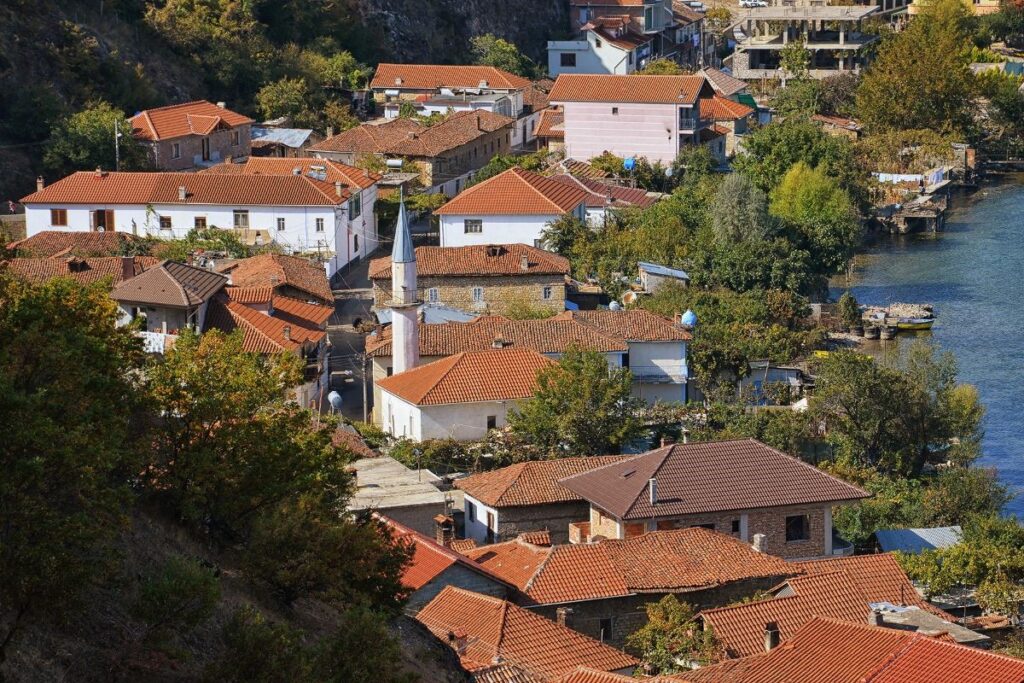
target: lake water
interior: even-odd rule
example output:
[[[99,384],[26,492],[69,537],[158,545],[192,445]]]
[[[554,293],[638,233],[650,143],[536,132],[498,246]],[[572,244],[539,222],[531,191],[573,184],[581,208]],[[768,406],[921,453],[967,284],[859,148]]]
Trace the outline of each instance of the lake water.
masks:
[[[1006,510],[1024,518],[1024,176],[1013,176],[998,185],[988,187],[968,197],[955,197],[944,231],[935,235],[917,235],[884,239],[869,249],[852,280],[852,291],[861,304],[883,305],[893,302],[934,303],[938,320],[930,333],[919,333],[942,349],[952,351],[958,360],[961,381],[976,385],[987,411],[982,464],[997,467],[1003,480],[1019,495]]]

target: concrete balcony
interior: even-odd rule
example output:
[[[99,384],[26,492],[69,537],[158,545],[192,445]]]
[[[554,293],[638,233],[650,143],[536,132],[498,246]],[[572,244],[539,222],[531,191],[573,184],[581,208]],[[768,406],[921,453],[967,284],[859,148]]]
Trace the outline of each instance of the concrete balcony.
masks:
[[[674,363],[661,365],[632,366],[628,368],[632,374],[634,381],[648,384],[655,383],[686,384],[688,375],[687,368],[684,364]]]

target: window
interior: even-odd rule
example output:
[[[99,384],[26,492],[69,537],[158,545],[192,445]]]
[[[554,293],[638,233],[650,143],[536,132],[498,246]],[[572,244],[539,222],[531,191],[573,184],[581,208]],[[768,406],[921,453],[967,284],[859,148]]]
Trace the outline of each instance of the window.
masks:
[[[484,296],[484,291],[482,287],[474,287],[472,290],[472,299],[474,303],[482,303]]]
[[[238,146],[240,143],[240,131],[234,130],[231,135],[231,146]]]
[[[807,515],[786,516],[786,542],[807,541],[810,537],[809,519]]]
[[[464,234],[482,234],[482,220],[478,219],[466,219],[464,222]]]
[[[357,193],[353,194],[349,201],[348,208],[348,214],[349,220],[353,220],[361,215],[361,193]]]
[[[206,217],[194,217],[194,227],[201,230],[207,228],[207,221]]]
[[[701,528],[710,530],[715,531],[715,526],[712,522],[707,524],[699,524],[691,525],[690,529],[691,528]]]
[[[386,369],[386,376],[390,377],[391,376],[393,375],[393,367],[391,366],[387,366]]]
[[[600,633],[600,640],[603,642],[612,638],[612,619],[608,618],[602,618],[599,623]]]
[[[545,286],[542,290],[542,298],[545,300],[550,300],[552,297],[552,286]]]
[[[595,47],[597,48],[601,48],[602,46],[602,42],[599,38],[595,38]]]
[[[496,416],[492,415],[486,417],[486,421],[487,429],[492,430],[496,428]]]
[[[467,501],[466,506],[466,510],[468,521],[472,522],[476,521],[476,507],[474,503]]]
[[[621,366],[628,369],[630,366],[630,356],[629,352],[626,352],[621,355]]]
[[[276,218],[276,226],[278,231],[284,231],[286,228],[286,219],[282,217]]]
[[[612,115],[618,115],[619,111],[619,108],[617,107],[612,107]]]
[[[248,210],[233,210],[233,224],[235,228],[248,229],[249,225],[249,214]]]
[[[315,228],[316,232],[324,232],[324,218],[315,218]]]
[[[634,62],[634,53],[630,51],[627,55],[627,64],[632,65]]]
[[[359,250],[359,239],[358,235],[353,235],[353,252],[358,252]]]
[[[428,302],[433,303],[437,303],[440,301],[439,292],[438,288],[429,288],[428,291]]]
[[[568,67],[572,68],[576,67],[576,53],[560,53],[560,67]]]
[[[741,530],[741,523],[739,519],[735,519],[731,521],[731,534],[739,534]]]
[[[159,226],[161,230],[171,230],[173,226],[172,225],[172,218],[169,216],[159,216]]]
[[[67,227],[67,209],[50,209],[50,222],[51,226]]]
[[[654,24],[654,7],[648,6],[644,8],[644,27],[645,31],[649,31],[653,30]]]
[[[673,530],[678,528],[678,524],[676,520],[660,520],[656,522],[656,530],[659,531]]]
[[[172,153],[171,155],[173,159],[177,159],[181,157],[180,148],[180,143],[172,143]]]

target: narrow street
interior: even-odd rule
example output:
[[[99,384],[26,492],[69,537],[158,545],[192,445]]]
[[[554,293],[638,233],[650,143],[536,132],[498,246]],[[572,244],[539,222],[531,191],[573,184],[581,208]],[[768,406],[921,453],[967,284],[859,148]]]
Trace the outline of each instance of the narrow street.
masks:
[[[335,312],[329,322],[328,331],[332,345],[331,358],[331,389],[341,394],[343,403],[341,413],[347,419],[359,421],[364,419],[363,400],[363,355],[365,348],[365,336],[354,328],[354,323],[372,319],[372,297],[368,272],[370,257],[333,277],[331,284],[335,297]],[[367,385],[367,394],[372,404],[372,393]],[[383,252],[378,251],[373,256],[377,256]],[[367,405],[367,416],[371,406]]]

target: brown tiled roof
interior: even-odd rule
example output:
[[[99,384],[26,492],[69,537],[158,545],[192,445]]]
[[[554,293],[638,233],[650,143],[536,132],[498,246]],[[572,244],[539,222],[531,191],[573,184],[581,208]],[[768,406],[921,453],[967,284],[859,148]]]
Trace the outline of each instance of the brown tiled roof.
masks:
[[[442,359],[377,381],[378,387],[410,403],[421,406],[522,399],[532,397],[536,390],[536,379],[539,371],[553,364],[549,358],[529,349],[492,349],[483,351],[462,352]]]
[[[629,668],[638,664],[637,659],[506,601],[448,586],[415,617],[444,642],[449,642],[449,633],[465,639],[465,646],[458,651],[464,666],[470,670],[485,668],[499,662],[513,664],[546,681],[585,665],[596,669],[612,671]]]
[[[635,29],[627,16],[622,18],[611,18],[603,20],[598,19],[582,28],[586,30],[592,30],[599,38],[624,51],[631,51],[655,40],[655,35],[642,33]]]
[[[301,257],[269,253],[235,261],[224,267],[221,272],[230,273],[232,285],[243,287],[268,287],[276,289],[280,287],[289,287],[299,290],[324,303],[333,304],[333,293],[323,268],[307,259]]]
[[[344,202],[350,194],[344,187],[339,197],[334,185],[304,176],[275,176],[257,175],[149,172],[83,172],[74,173],[23,198],[21,202],[25,204],[93,204],[120,205],[157,204],[259,206],[332,206]],[[180,199],[180,187],[185,187],[185,200]]]
[[[450,548],[454,551],[463,554],[477,547],[476,541],[472,539],[455,539],[451,541]]]
[[[748,106],[728,99],[720,95],[716,94],[712,97],[702,98],[700,102],[700,112],[702,116],[718,121],[727,120],[735,120],[747,117],[754,113],[754,110]]]
[[[861,130],[861,126],[856,120],[842,117],[817,114],[812,116],[812,120],[822,123],[826,123],[837,127],[856,132]]]
[[[310,157],[294,158],[264,157],[251,157],[243,164],[221,164],[200,172],[204,173],[227,167],[241,169],[237,172],[248,175],[263,175],[278,176],[297,175],[312,176],[323,172],[323,180],[332,185],[337,181],[350,188],[366,189],[382,178],[380,174],[371,172],[334,161]]]
[[[373,458],[378,457],[378,453],[369,447],[359,434],[353,428],[346,428],[339,426],[334,432],[332,436],[332,444],[337,447],[347,449],[359,458]]]
[[[370,84],[370,89],[405,89],[432,90],[444,87],[461,88],[478,88],[482,86],[494,89],[521,89],[531,85],[529,80],[492,66],[468,65],[441,65],[380,63]]]
[[[430,126],[405,118],[397,118],[381,124],[363,124],[326,139],[310,149],[314,152],[323,152],[385,154],[415,157],[434,157],[472,142],[483,136],[512,125],[514,119],[482,110],[454,112],[440,123]]]
[[[657,198],[649,195],[644,189],[630,188],[589,179],[576,177],[569,174],[557,174],[549,177],[554,180],[582,188],[588,192],[587,206],[591,208],[617,208],[634,207],[645,208],[651,206],[657,202]]]
[[[747,544],[735,538],[697,527],[670,531],[652,532],[639,537],[623,540],[603,540],[597,543],[546,547],[532,545],[519,539],[505,543],[478,547],[466,555],[512,582],[532,601],[538,604],[552,604],[624,596],[636,593],[657,592],[689,592],[754,578],[780,578],[791,575],[796,570],[784,560],[755,551]]]
[[[626,520],[817,503],[827,503],[862,499],[869,494],[810,465],[752,439],[671,445],[600,468],[561,480],[563,485],[618,518]],[[648,494],[648,480],[657,479],[657,503],[651,504]]]
[[[603,334],[616,336],[631,342],[690,341],[693,334],[668,320],[643,309],[630,309],[616,311],[606,310],[576,311],[568,311],[558,314],[557,318],[574,320],[593,328]]]
[[[624,340],[606,335],[575,320],[556,317],[544,319],[512,320],[499,316],[481,316],[468,323],[451,322],[418,326],[421,357],[447,356],[466,351],[493,349],[497,340],[507,348],[531,349],[540,353],[561,353],[573,346],[605,352],[626,351],[628,347]],[[378,333],[367,338],[366,350],[371,356],[382,357],[392,356],[392,331],[389,325]]]
[[[485,505],[496,508],[525,506],[580,501],[581,497],[559,484],[559,479],[621,460],[628,456],[611,455],[563,458],[518,463],[496,470],[475,474],[454,481],[454,485]]]
[[[595,167],[585,162],[572,159],[565,159],[560,164],[567,172],[575,177],[591,179],[599,179],[609,177],[609,173],[601,169]]]
[[[704,14],[693,9],[685,4],[680,0],[673,0],[672,4],[673,16],[676,24],[685,26],[703,19]]]
[[[514,167],[467,189],[433,212],[439,215],[451,214],[464,215],[547,215],[568,213],[585,201],[588,194],[579,188],[571,187],[535,173]]]
[[[713,67],[706,67],[700,72],[717,93],[728,97],[747,90],[747,83]]]
[[[541,111],[549,106],[548,94],[555,81],[549,79],[541,79],[533,82],[523,90],[523,103],[525,107],[530,107],[533,112]]]
[[[500,245],[479,245],[460,247],[416,247],[415,252],[417,274],[424,277],[471,276],[568,275],[570,271],[569,261],[560,255],[528,245],[513,243]],[[391,278],[391,257],[383,257],[372,260],[369,269],[369,278],[386,280]],[[524,256],[527,260],[527,269],[521,268]]]
[[[8,244],[7,249],[16,250],[19,256],[31,258],[46,258],[55,256],[72,255],[86,257],[118,256],[125,243],[138,241],[138,238],[130,234],[114,231],[88,232],[45,230],[27,238]]]
[[[155,141],[191,135],[206,135],[218,127],[230,128],[241,125],[254,123],[252,119],[207,101],[195,101],[146,110],[132,117],[133,134],[140,139]]]
[[[229,285],[224,290],[230,300],[245,304],[269,303],[273,297],[273,287],[241,287]]]
[[[652,104],[694,104],[705,87],[705,80],[699,76],[673,75],[629,75],[559,74],[548,98],[552,103],[573,102],[645,103]]]
[[[548,108],[541,112],[536,124],[534,135],[538,137],[551,138],[558,138],[560,139],[565,137],[564,122],[564,112],[558,109]]]
[[[91,284],[109,276],[113,286],[140,273],[159,262],[156,258],[144,256],[128,257],[69,257],[35,258],[16,258],[0,263],[0,272],[7,272],[31,282],[41,283],[57,277],[68,277],[84,284]]]
[[[163,261],[157,265],[150,268],[132,278],[123,281],[115,287],[111,293],[111,298],[118,301],[184,308],[196,306],[209,300],[225,286],[227,278],[211,271],[172,261]]]

